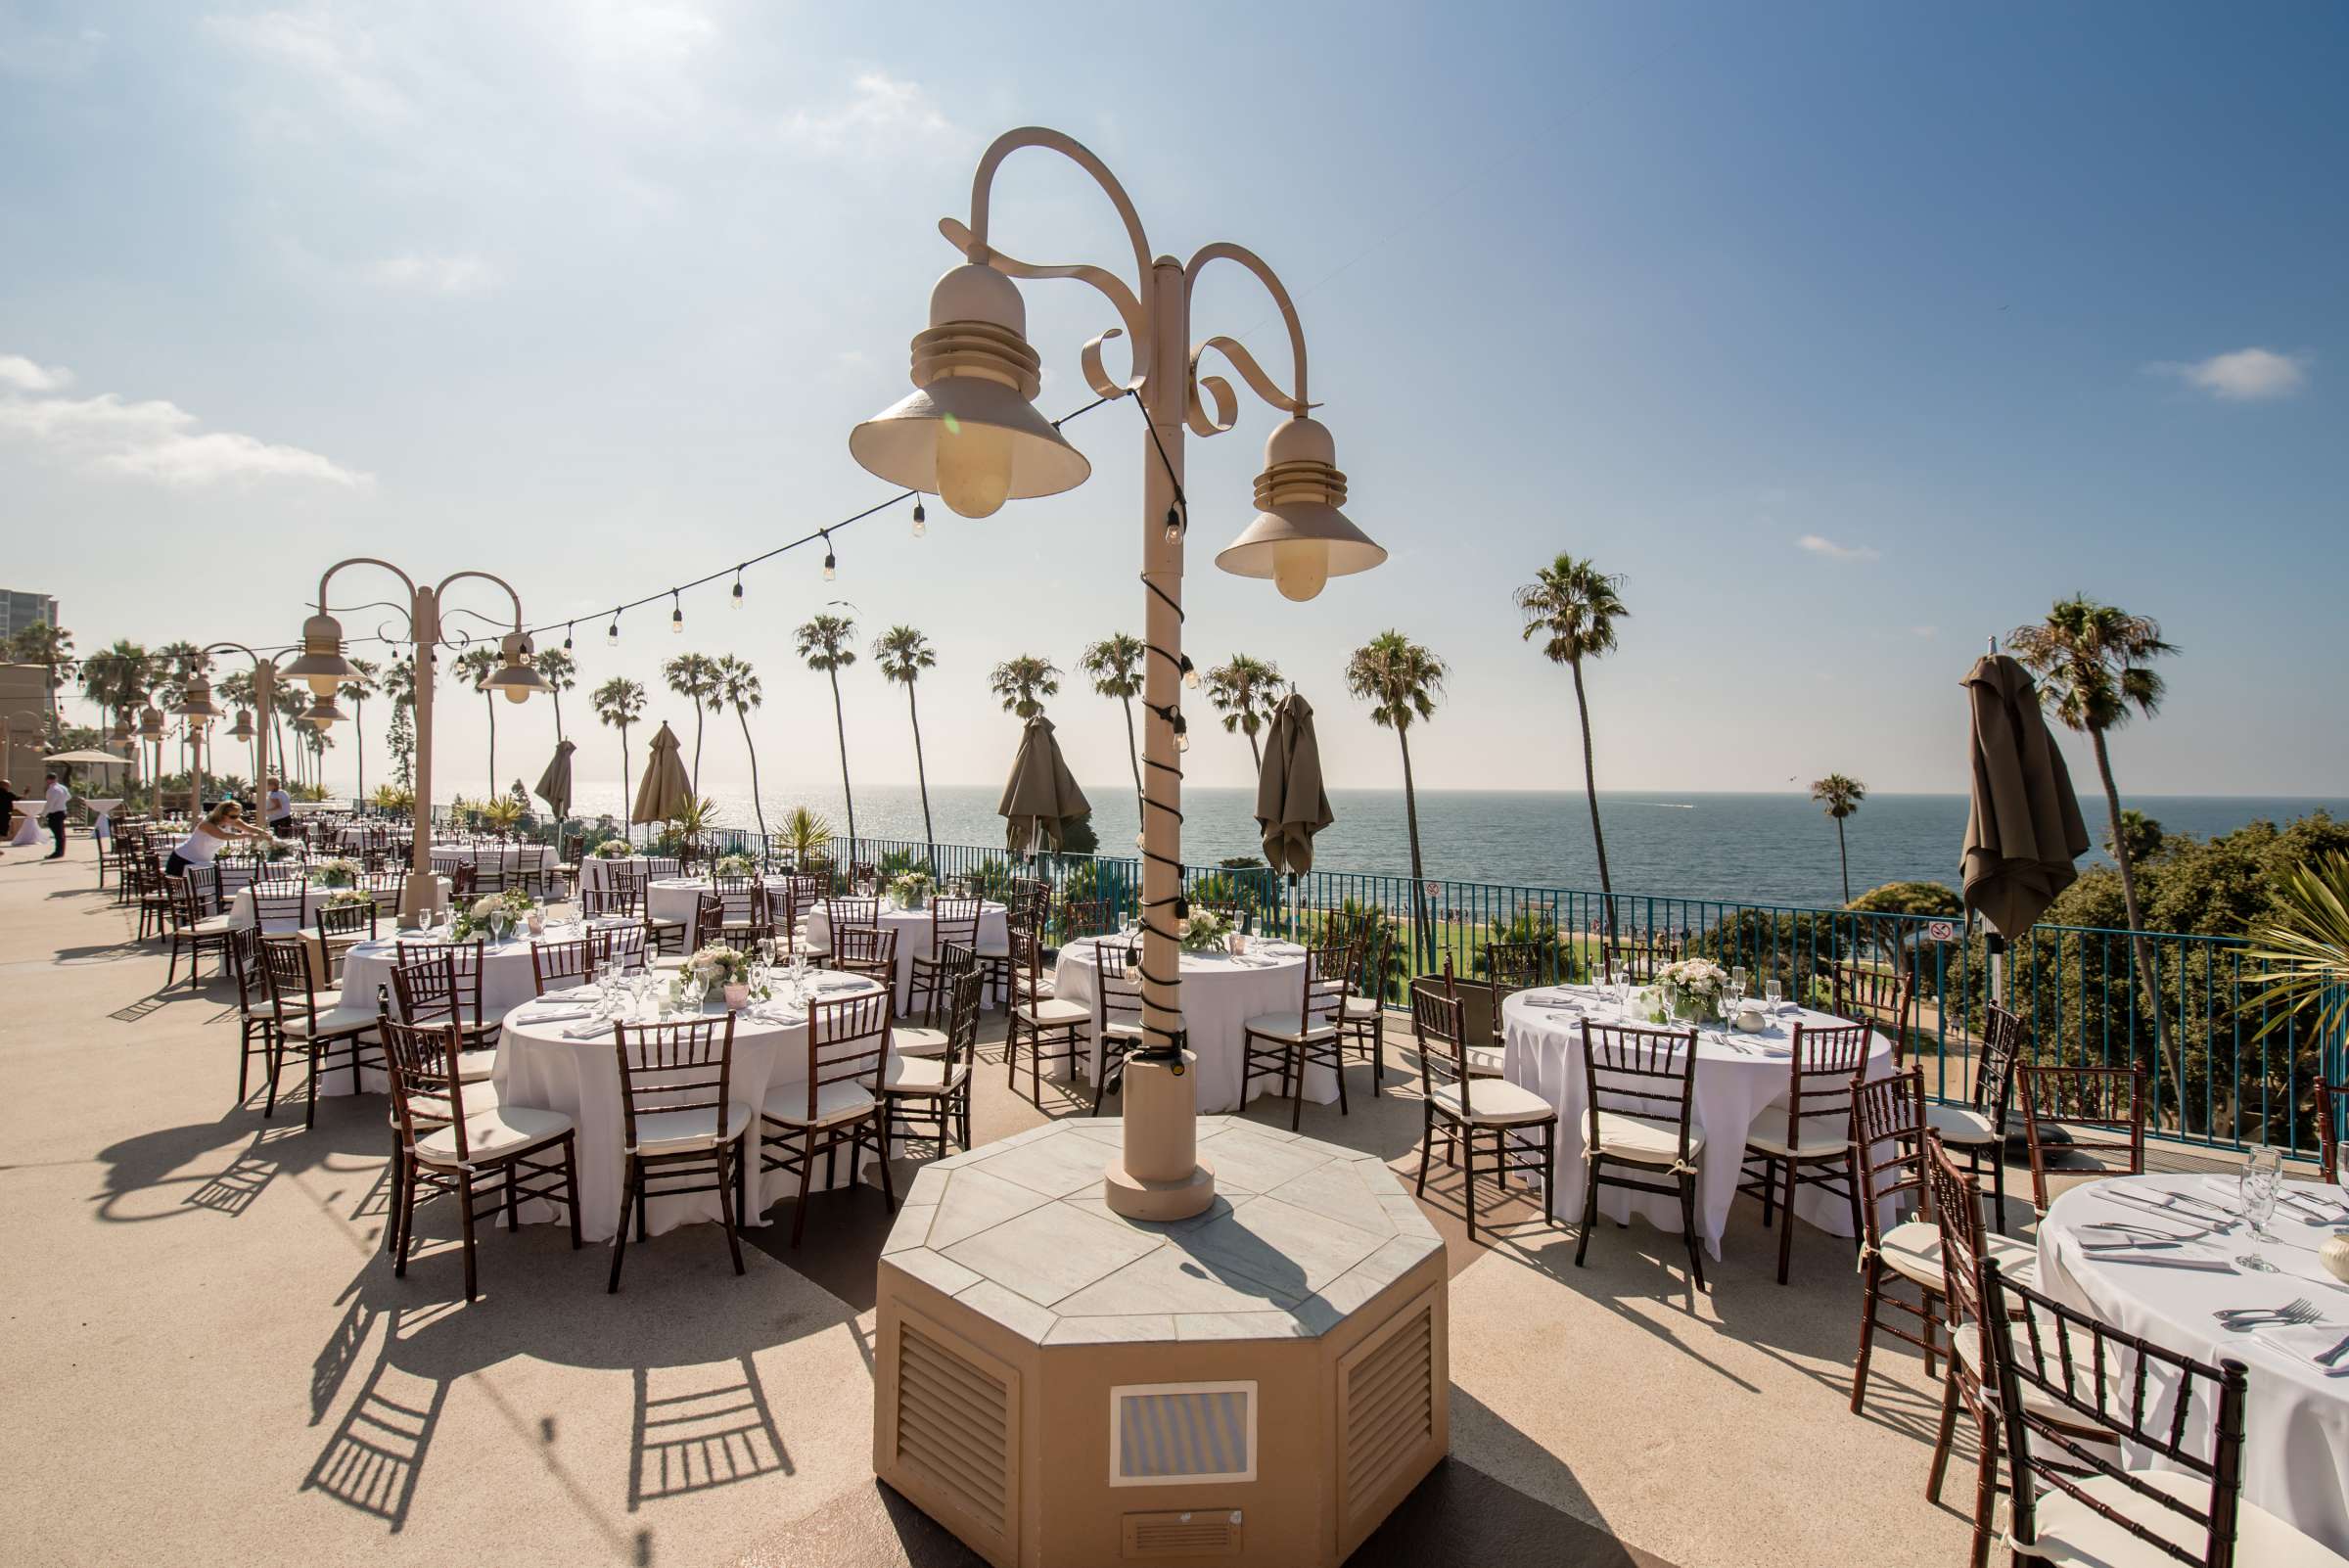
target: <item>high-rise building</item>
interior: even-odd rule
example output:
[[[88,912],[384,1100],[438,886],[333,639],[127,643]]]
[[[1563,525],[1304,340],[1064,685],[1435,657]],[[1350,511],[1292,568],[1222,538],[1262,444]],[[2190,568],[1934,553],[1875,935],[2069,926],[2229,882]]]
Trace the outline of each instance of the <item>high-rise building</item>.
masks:
[[[10,637],[32,624],[45,622],[52,624],[60,624],[57,599],[53,595],[0,589],[0,638]]]

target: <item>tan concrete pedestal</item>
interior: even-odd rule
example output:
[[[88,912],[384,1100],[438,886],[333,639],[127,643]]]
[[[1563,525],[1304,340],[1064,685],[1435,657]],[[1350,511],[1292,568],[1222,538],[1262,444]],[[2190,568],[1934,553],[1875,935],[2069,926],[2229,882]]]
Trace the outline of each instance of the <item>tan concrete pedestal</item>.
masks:
[[[1103,1172],[1121,1150],[1122,1126],[1113,1119],[1071,1119],[932,1165],[916,1177],[878,1268],[875,1472],[997,1567],[1077,1564],[1340,1564],[1448,1450],[1448,1314],[1442,1242],[1380,1159],[1235,1118],[1198,1120],[1197,1158],[1214,1167],[1217,1195],[1205,1212],[1166,1223],[1129,1219],[1108,1206]]]

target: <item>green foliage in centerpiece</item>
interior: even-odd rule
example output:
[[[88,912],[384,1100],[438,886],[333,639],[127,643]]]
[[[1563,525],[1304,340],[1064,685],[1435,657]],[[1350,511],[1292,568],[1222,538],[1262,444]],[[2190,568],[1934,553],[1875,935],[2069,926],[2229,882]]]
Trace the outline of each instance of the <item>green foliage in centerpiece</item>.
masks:
[[[526,890],[516,887],[499,894],[479,899],[457,914],[450,931],[450,941],[465,941],[491,931],[494,915],[502,909],[508,917],[507,931],[520,927],[531,909],[536,907],[535,901]]]
[[[713,987],[748,983],[750,971],[750,957],[743,950],[730,945],[714,944],[695,949],[685,967]]]
[[[906,870],[896,875],[889,884],[891,892],[898,907],[910,910],[924,907],[935,885],[929,873],[923,870]]]
[[[1717,1018],[1719,1001],[1729,980],[1727,969],[1710,959],[1695,956],[1667,964],[1657,972],[1656,986],[1663,1004],[1656,1017],[1657,1022],[1709,1022]]]
[[[362,871],[357,862],[345,857],[337,857],[323,862],[313,869],[311,880],[319,886],[336,889],[355,889]]]
[[[1179,942],[1185,950],[1196,952],[1213,952],[1226,950],[1229,937],[1236,928],[1232,922],[1213,909],[1197,909],[1190,915]]]
[[[748,877],[756,871],[756,864],[750,855],[738,853],[724,855],[716,860],[714,868],[716,875],[724,877]]]

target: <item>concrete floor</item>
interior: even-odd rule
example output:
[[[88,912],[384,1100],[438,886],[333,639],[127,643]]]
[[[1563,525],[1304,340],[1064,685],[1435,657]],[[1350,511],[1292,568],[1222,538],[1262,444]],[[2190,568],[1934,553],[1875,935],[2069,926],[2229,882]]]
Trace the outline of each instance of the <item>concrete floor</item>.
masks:
[[[0,1280],[5,1282],[0,1533],[15,1563],[305,1564],[358,1558],[408,1564],[956,1564],[974,1559],[870,1475],[872,1267],[887,1226],[875,1188],[818,1197],[799,1252],[786,1247],[790,1205],[772,1209],[735,1278],[715,1227],[685,1227],[631,1250],[623,1294],[606,1297],[602,1248],[571,1252],[559,1225],[484,1235],[481,1302],[464,1305],[452,1220],[431,1213],[427,1248],[399,1281],[384,1256],[387,1135],[383,1098],[327,1097],[305,1132],[299,1094],[270,1121],[236,1100],[229,987],[163,988],[164,956],[96,884],[91,846],[77,839],[67,861],[0,858]],[[1493,1210],[1483,1245],[1466,1241],[1454,1180],[1429,1186],[1452,1273],[1452,1455],[1355,1561],[1659,1565],[1958,1564],[1966,1549],[1966,1520],[1921,1497],[1937,1393],[1904,1346],[1882,1350],[1866,1417],[1846,1409],[1859,1300],[1849,1242],[1807,1229],[1798,1235],[1793,1284],[1773,1283],[1774,1238],[1741,1210],[1706,1294],[1690,1295],[1677,1237],[1605,1225],[1577,1270],[1572,1230],[1516,1202]],[[1353,1115],[1309,1105],[1304,1130],[1412,1169],[1421,1112],[1391,1042],[1388,1097],[1371,1100],[1366,1068],[1352,1072]],[[975,1117],[981,1142],[1079,1109],[1047,1088],[1039,1110],[983,1060]],[[1287,1102],[1259,1101],[1254,1115],[1286,1123]]]

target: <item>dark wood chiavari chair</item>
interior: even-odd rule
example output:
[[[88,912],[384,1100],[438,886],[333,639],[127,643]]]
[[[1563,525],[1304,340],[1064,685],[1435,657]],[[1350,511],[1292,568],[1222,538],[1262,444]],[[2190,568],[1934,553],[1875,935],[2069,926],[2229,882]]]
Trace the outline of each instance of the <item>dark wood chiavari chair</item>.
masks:
[[[2013,1096],[2014,1068],[2028,1053],[2030,1030],[2019,1014],[1995,1002],[1986,1005],[1986,1025],[1966,1104],[1931,1103],[1926,1108],[1926,1124],[1953,1152],[1967,1156],[1970,1176],[1980,1182],[1987,1166],[1994,1193],[1997,1230],[2003,1233],[2005,1225],[2004,1162]]]
[[[1860,960],[1841,960],[1830,965],[1831,998],[1828,1010],[1837,1017],[1883,1032],[1893,1044],[1893,1066],[1897,1070],[1906,1065],[1909,1043],[1916,1020],[1915,968],[1896,953],[1890,967]]]
[[[740,933],[752,926],[768,924],[766,889],[755,875],[725,875],[713,877],[712,894],[719,903],[719,919],[714,935],[703,936],[703,942],[724,940],[736,945],[744,945]]]
[[[1016,1086],[1016,1069],[1023,1039],[1029,1048],[1032,1101],[1040,1106],[1041,1070],[1047,1062],[1067,1065],[1072,1072],[1082,1047],[1082,1036],[1091,1017],[1089,1008],[1055,996],[1041,972],[1040,935],[1031,926],[1019,926],[1009,932],[1011,991],[1004,1044],[1007,1086]],[[982,952],[977,959],[983,966],[987,956]]]
[[[530,944],[534,995],[543,996],[553,990],[576,987],[587,983],[597,958],[597,944],[592,936],[563,941],[538,941]]]
[[[926,1025],[936,1023],[937,1009],[945,999],[948,979],[943,956],[952,947],[962,951],[966,969],[977,950],[982,905],[979,899],[939,896],[931,899],[928,951],[911,954],[908,970],[907,1016],[919,1013]]]
[[[1643,938],[1609,938],[1603,945],[1603,957],[1606,973],[1624,978],[1636,985],[1653,984],[1660,970],[1681,957],[1681,945],[1677,940],[1658,935]]]
[[[971,945],[957,942],[946,942],[930,960],[932,984],[931,1000],[921,1025],[892,1021],[892,1054],[908,1057],[938,1057],[947,1049],[947,1031],[939,1025],[954,981],[960,975],[978,973],[975,951]],[[981,994],[984,1001],[985,978],[981,976]]]
[[[1350,954],[1347,946],[1326,945],[1309,949],[1301,969],[1300,1004],[1297,1010],[1258,1015],[1244,1021],[1241,1103],[1248,1103],[1250,1084],[1257,1078],[1277,1078],[1279,1094],[1293,1096],[1291,1131],[1300,1130],[1307,1070],[1313,1065],[1327,1065],[1336,1077],[1341,1115],[1350,1115],[1344,1076],[1344,1048],[1339,1033]]]
[[[2120,1156],[2125,1162],[2121,1171],[2101,1170],[2101,1175],[2142,1175],[2144,1168],[2145,1113],[2145,1074],[2142,1068],[2075,1066],[2061,1067],[2023,1062],[2016,1067],[2016,1088],[2022,1101],[2036,1210],[2044,1214],[2050,1201],[2046,1167],[2050,1151],[2063,1156]]]
[[[1063,943],[1112,934],[1118,931],[1122,917],[1122,905],[1118,899],[1066,899],[1061,906],[1060,936]]]
[[[1934,1378],[1941,1350],[1935,1326],[1945,1318],[1943,1265],[1939,1225],[1921,1218],[1928,1186],[1924,1150],[1925,1124],[1921,1069],[1910,1069],[1856,1085],[1853,1098],[1853,1132],[1865,1228],[1862,1252],[1863,1316],[1850,1407],[1855,1415],[1863,1411],[1875,1336],[1879,1330],[1922,1350],[1927,1379]],[[1904,1283],[1916,1289],[1918,1299],[1911,1303],[1893,1288]],[[1888,1225],[1882,1213],[1890,1205],[1896,1214]],[[1915,1319],[1912,1332],[1901,1319]]]
[[[599,967],[605,961],[617,961],[624,974],[640,972],[649,966],[649,936],[642,924],[610,926],[591,932],[589,939],[594,947],[593,958]]]
[[[332,902],[323,900],[318,906],[315,921],[325,974],[339,985],[344,960],[352,947],[377,938],[380,911],[374,901]]]
[[[298,928],[307,923],[309,895],[306,884],[301,881],[270,878],[252,880],[247,890],[253,907],[256,922],[264,932],[280,932]]]
[[[967,964],[946,979],[946,1020],[943,1047],[936,1055],[906,1055],[900,1045],[892,1051],[882,1082],[886,1146],[916,1137],[933,1138],[942,1157],[950,1138],[963,1150],[971,1147],[970,1109],[981,1004],[982,978]]]
[[[898,931],[893,928],[849,926],[835,932],[828,967],[875,981],[889,991],[894,1002],[897,966]]]
[[[150,847],[142,850],[125,862],[130,874],[131,899],[135,901],[138,913],[137,941],[167,935],[172,923],[175,879],[165,878],[163,855]]]
[[[1789,1091],[1786,1106],[1762,1111],[1748,1131],[1743,1152],[1745,1169],[1738,1191],[1762,1199],[1766,1229],[1783,1207],[1783,1227],[1779,1234],[1778,1283],[1787,1282],[1795,1222],[1794,1201],[1801,1187],[1815,1186],[1845,1198],[1851,1207],[1855,1245],[1864,1231],[1851,1132],[1853,1087],[1867,1059],[1869,1030],[1861,1026],[1811,1027],[1796,1023],[1789,1062]]]
[[[270,1088],[263,1116],[273,1115],[278,1074],[288,1053],[301,1055],[307,1066],[304,1127],[313,1127],[321,1077],[339,1065],[348,1067],[353,1093],[359,1090],[363,1038],[374,1029],[375,1011],[346,1001],[339,992],[320,992],[314,986],[307,940],[298,935],[264,936],[258,938],[261,966],[268,990],[277,1048],[269,1063]]]
[[[267,977],[262,972],[257,931],[250,927],[234,932],[226,947],[230,969],[238,993],[240,1042],[237,1102],[241,1107],[249,1096],[249,1070],[255,1055],[262,1058],[273,1108],[276,1081],[277,1042],[275,1033],[275,1009],[270,998]]]
[[[751,1107],[732,1098],[731,1058],[736,1015],[730,1014],[663,1024],[615,1023],[616,1051],[622,1091],[624,1162],[622,1210],[607,1293],[618,1291],[632,1214],[639,1242],[649,1239],[648,1206],[651,1198],[716,1191],[735,1273],[745,1273],[738,1235],[737,1197],[743,1188],[741,1138],[753,1120]]]
[[[477,1297],[477,1222],[502,1209],[510,1231],[519,1222],[519,1203],[526,1197],[560,1203],[567,1212],[574,1251],[580,1247],[574,1123],[560,1112],[501,1105],[488,1085],[468,1085],[459,1064],[465,1054],[462,1034],[450,1024],[407,1026],[392,1019],[386,1008],[375,1023],[383,1038],[392,1093],[393,1126],[392,1219],[389,1240],[396,1276],[404,1279],[414,1237],[414,1217],[419,1200],[445,1195],[455,1198],[460,1219],[466,1300]]]
[[[1537,942],[1496,942],[1488,943],[1479,957],[1486,976],[1494,988],[1497,1001],[1505,995],[1550,984],[1550,955],[1554,948],[1553,945]]]
[[[1698,1032],[1692,1028],[1679,1032],[1595,1023],[1586,1018],[1581,1025],[1586,1103],[1584,1115],[1585,1205],[1575,1263],[1582,1268],[1589,1237],[1598,1222],[1598,1195],[1602,1185],[1677,1198],[1681,1211],[1684,1243],[1695,1288],[1703,1289],[1702,1242],[1697,1229],[1696,1178],[1704,1138],[1692,1125],[1693,1084]]]
[[[1544,1099],[1520,1085],[1471,1073],[1465,1056],[1471,1048],[1465,1006],[1449,971],[1442,977],[1422,977],[1411,985],[1412,1027],[1422,1087],[1423,1123],[1416,1191],[1424,1199],[1430,1158],[1440,1136],[1448,1163],[1463,1169],[1463,1210],[1471,1241],[1477,1236],[1476,1180],[1489,1176],[1504,1193],[1512,1174],[1540,1175],[1544,1190],[1544,1220],[1553,1220],[1556,1112]]]
[[[1383,1034],[1386,1010],[1384,996],[1386,975],[1392,949],[1392,930],[1382,918],[1363,918],[1342,924],[1334,933],[1335,939],[1347,944],[1351,952],[1347,991],[1342,1000],[1341,1033],[1347,1048],[1360,1051],[1373,1072],[1373,1096],[1377,1097],[1383,1088]]]
[[[164,879],[169,893],[167,934],[171,945],[165,989],[176,979],[176,967],[183,948],[189,953],[191,991],[200,982],[202,957],[207,950],[223,951],[233,930],[229,916],[207,907],[207,899],[201,890],[210,884],[210,879],[196,876],[203,867],[191,867],[187,876]]]
[[[2344,1125],[2344,1115],[2349,1112],[2349,1079],[2328,1080],[2320,1075],[2315,1088],[2314,1123],[2322,1179],[2330,1182],[2340,1182],[2340,1154],[2343,1141],[2349,1139],[2349,1125]]]
[[[482,990],[484,944],[479,940],[465,943],[434,944],[403,942],[395,945],[392,984],[399,1020],[409,1024],[455,1023],[465,1034],[471,1045],[465,1066],[476,1081],[487,1079],[494,1064],[494,1044],[502,1026],[504,1009],[484,1010]]]
[[[1094,1115],[1102,1115],[1106,1093],[1122,1089],[1123,1069],[1128,1055],[1145,1043],[1140,981],[1140,951],[1138,945],[1104,940],[1094,944],[1097,964],[1091,1025],[1095,1047]]]
[[[845,1143],[849,1151],[851,1183],[862,1180],[858,1155],[869,1140],[873,1150],[889,1214],[896,1213],[880,1090],[888,1050],[891,998],[887,990],[808,1002],[807,1068],[805,1083],[786,1083],[768,1092],[760,1111],[760,1143],[762,1172],[783,1171],[800,1178],[790,1244],[798,1246],[804,1230],[813,1168],[818,1153],[824,1156],[828,1186],[835,1178],[835,1157]]]

